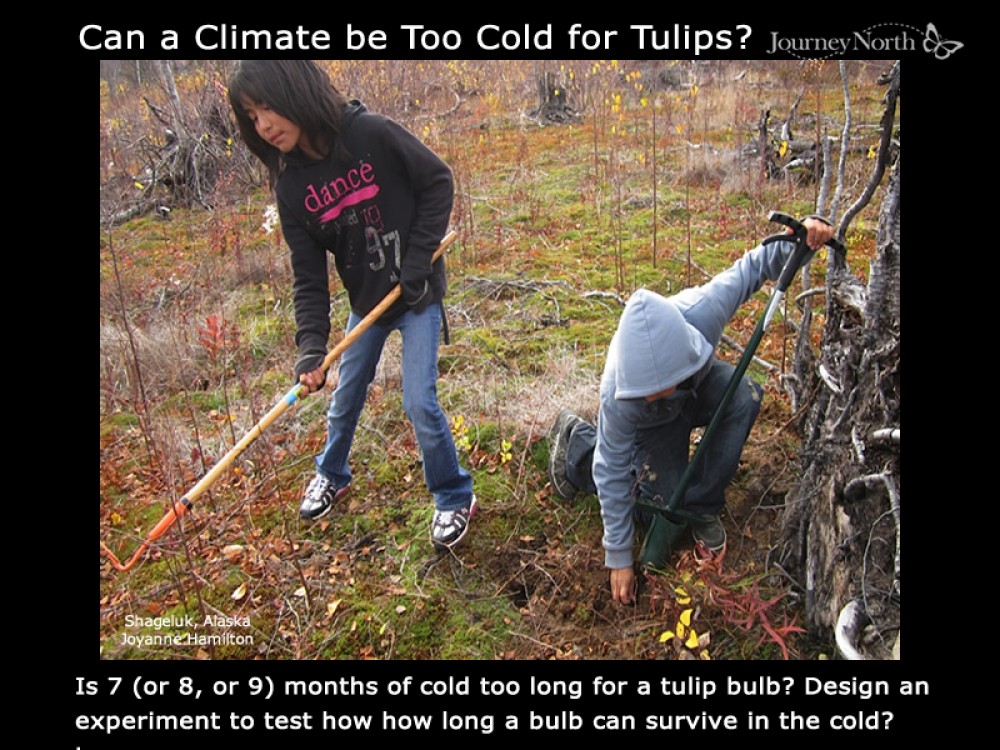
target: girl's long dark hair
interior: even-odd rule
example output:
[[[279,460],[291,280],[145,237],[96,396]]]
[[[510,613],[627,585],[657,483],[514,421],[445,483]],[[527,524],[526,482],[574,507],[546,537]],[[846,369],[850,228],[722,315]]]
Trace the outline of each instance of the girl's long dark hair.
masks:
[[[282,116],[299,126],[311,147],[325,156],[331,154],[345,162],[349,157],[344,148],[341,138],[341,120],[347,101],[331,82],[327,74],[310,60],[244,60],[239,62],[229,81],[229,99],[243,139],[252,153],[266,165],[273,186],[284,165],[283,154],[278,149],[260,137],[244,109],[244,102],[263,103]]]

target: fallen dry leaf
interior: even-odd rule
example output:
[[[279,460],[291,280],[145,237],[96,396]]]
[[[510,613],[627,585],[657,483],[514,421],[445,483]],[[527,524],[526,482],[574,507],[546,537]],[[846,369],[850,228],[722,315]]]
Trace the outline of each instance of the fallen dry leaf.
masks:
[[[699,644],[699,640],[696,631],[692,628],[684,645],[688,648],[692,649],[696,648]]]

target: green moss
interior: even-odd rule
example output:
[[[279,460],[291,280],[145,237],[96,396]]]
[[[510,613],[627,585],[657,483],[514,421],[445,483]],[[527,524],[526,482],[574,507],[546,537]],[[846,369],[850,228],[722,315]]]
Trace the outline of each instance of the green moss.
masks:
[[[119,412],[108,415],[102,413],[101,418],[101,435],[103,437],[119,430],[128,430],[140,426],[140,420],[137,414],[125,412]]]
[[[225,411],[225,397],[219,388],[218,390],[192,390],[175,394],[163,402],[163,411],[188,415],[191,407],[203,413]]]

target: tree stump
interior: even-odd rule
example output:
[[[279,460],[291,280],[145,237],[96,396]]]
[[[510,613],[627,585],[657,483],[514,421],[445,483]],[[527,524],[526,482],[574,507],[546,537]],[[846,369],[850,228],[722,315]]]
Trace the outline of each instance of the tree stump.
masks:
[[[900,343],[899,290],[900,268],[900,163],[897,157],[881,208],[877,236],[877,252],[867,287],[841,265],[831,263],[826,292],[826,319],[819,356],[801,344],[796,351],[796,374],[809,400],[800,426],[803,441],[801,481],[789,497],[784,518],[782,563],[805,589],[807,626],[812,634],[828,634],[832,628],[853,629],[858,658],[890,658],[899,631],[899,503]]]
[[[567,87],[562,84],[557,73],[547,72],[538,78],[537,85],[539,102],[537,107],[529,113],[529,116],[543,122],[559,123],[576,122],[580,120],[579,114],[569,105]]]

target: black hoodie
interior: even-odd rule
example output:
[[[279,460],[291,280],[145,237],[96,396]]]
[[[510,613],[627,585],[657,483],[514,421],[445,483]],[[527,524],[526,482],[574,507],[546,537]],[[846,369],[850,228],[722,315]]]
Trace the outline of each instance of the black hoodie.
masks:
[[[294,280],[293,291],[299,353],[295,376],[319,367],[330,335],[330,303],[327,253],[333,253],[338,274],[348,294],[352,311],[363,318],[400,282],[404,296],[379,319],[383,323],[391,322],[411,305],[418,309],[442,301],[447,287],[443,258],[431,267],[430,259],[446,233],[452,209],[453,181],[449,167],[410,132],[387,117],[368,112],[360,102],[352,101],[346,108],[341,126],[342,143],[352,158],[345,164],[332,155],[316,162],[297,149],[286,156],[286,165],[277,182],[276,191],[283,233],[290,248]]]

